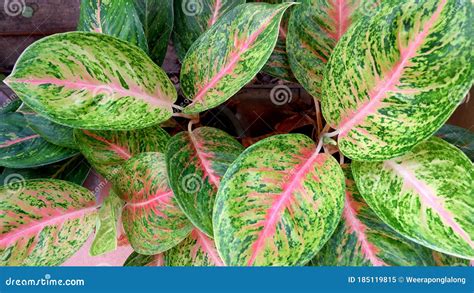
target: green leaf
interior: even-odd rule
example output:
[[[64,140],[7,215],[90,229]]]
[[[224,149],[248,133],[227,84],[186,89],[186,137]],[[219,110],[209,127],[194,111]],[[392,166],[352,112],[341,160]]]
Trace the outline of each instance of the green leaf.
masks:
[[[174,16],[173,11],[173,0],[137,0],[132,2],[134,2],[136,10],[143,25],[143,29],[146,37],[149,49],[149,55],[153,61],[159,65],[162,64],[166,54],[171,33],[173,29],[173,20]]]
[[[406,239],[385,224],[368,206],[362,198],[353,179],[349,165],[344,165],[343,169],[346,176],[346,194],[343,215],[338,227],[329,240],[312,261],[312,265],[323,266],[432,266],[434,263],[430,250],[424,247]]]
[[[213,240],[196,228],[195,228],[187,238],[175,247],[166,252],[165,260],[166,266],[224,266],[224,265],[218,253]]]
[[[268,60],[277,42],[280,22],[284,13],[293,3],[287,3],[276,5],[261,3],[248,3],[236,7],[224,16],[194,43],[188,52],[182,66],[181,75],[181,85],[184,95],[193,102],[184,109],[184,113],[197,113],[218,106],[230,98],[255,77]]]
[[[98,212],[98,218],[96,226],[95,237],[90,248],[89,252],[91,256],[97,256],[108,252],[113,251],[117,248],[117,226],[123,205],[121,200],[114,192],[110,192],[109,196],[104,201]]]
[[[16,180],[24,180],[46,178],[63,180],[82,185],[89,174],[90,167],[85,158],[79,155],[77,155],[69,159],[42,167],[26,169],[21,169],[5,168],[0,176],[0,185],[4,185]]]
[[[245,0],[234,0],[230,1],[224,0],[174,0],[174,10],[175,16],[174,21],[173,40],[173,44],[180,60],[184,60],[185,56],[192,44],[224,15],[238,5],[245,3]]]
[[[340,219],[344,201],[344,177],[343,172],[336,160],[331,155],[315,153],[316,147],[311,139],[301,134],[277,135],[263,140],[246,149],[229,168],[222,180],[217,196],[213,214],[214,236],[219,253],[226,265],[237,266],[249,265],[262,266],[303,265],[313,258],[334,231]]]
[[[164,257],[162,252],[162,254],[152,255],[145,255],[139,254],[136,252],[132,252],[132,253],[126,260],[123,266],[163,266],[164,262]]]
[[[223,131],[215,128],[207,127],[202,127],[189,132],[182,132],[176,135],[169,141],[166,153],[167,167],[170,184],[179,205],[194,225],[209,236],[212,236],[212,214],[215,198],[222,177],[225,173],[228,167],[240,154],[244,149],[238,141]]]
[[[12,168],[29,168],[38,167],[58,162],[74,156],[78,153],[76,150],[65,148],[49,143],[28,127],[27,122],[23,114],[19,113],[8,113],[0,115],[0,129],[3,129],[0,133],[0,166]]]
[[[474,192],[474,168],[472,162],[458,149],[446,142],[438,138],[433,138],[417,145],[412,151],[401,157],[383,162],[352,162],[352,168],[354,177],[361,194],[372,209],[385,223],[402,235],[420,244],[441,252],[463,258],[474,259]]]
[[[135,9],[134,2],[136,1],[128,0],[81,0],[80,17],[78,26],[78,30],[81,31],[101,33],[116,37],[139,47],[146,52],[148,52],[147,40],[145,34],[139,15]]]
[[[321,98],[321,85],[325,68],[331,54],[338,41],[351,25],[362,16],[373,13],[373,9],[379,1],[375,0],[363,0],[365,1],[353,0],[333,1],[327,0],[301,0],[305,4],[297,7],[292,11],[288,26],[287,48],[288,52],[290,66],[296,78],[301,84],[313,97]]]
[[[155,125],[170,118],[172,114],[172,107],[177,97],[176,90],[164,71],[160,68],[141,50],[121,40],[102,34],[78,32],[71,32],[52,36],[40,40],[27,48],[17,62],[12,73],[5,81],[18,95],[21,99],[37,113],[57,123],[77,128],[108,130],[130,130]]]
[[[330,58],[323,82],[322,111],[325,118],[332,128],[337,129],[339,147],[343,154],[352,159],[361,161],[390,159],[408,152],[418,143],[430,137],[445,123],[468,91],[474,80],[474,56],[473,52],[474,10],[470,1],[429,0],[425,1],[409,0],[393,5],[392,1],[384,2],[373,17],[363,19],[352,26],[339,42]]]
[[[458,266],[470,266],[470,261],[466,259],[459,258],[445,254],[436,251],[432,251],[432,255],[436,266],[447,266],[451,267]]]
[[[459,127],[453,125],[445,124],[436,134],[436,136],[441,138],[457,147],[462,151],[474,162],[474,134],[472,131]]]
[[[128,239],[134,250],[140,254],[151,255],[163,252],[173,247],[186,238],[191,231],[192,225],[177,204],[167,179],[165,156],[160,153],[143,153],[129,159],[122,167],[117,178],[117,182],[114,187],[117,191],[119,196],[126,202],[122,214],[123,225]]]
[[[75,129],[74,135],[81,152],[98,173],[110,180],[113,180],[122,164],[127,160],[135,155],[144,152],[164,152],[170,136],[162,129],[156,126],[144,129],[131,131],[92,131]]]
[[[34,113],[23,113],[29,127],[47,141],[51,143],[62,147],[74,149],[78,149],[73,136],[73,129],[69,127],[58,124],[51,121]]]
[[[0,266],[53,266],[61,264],[75,253],[85,242],[93,230],[97,216],[97,209],[94,196],[86,189],[78,185],[69,182],[57,180],[33,180],[18,182],[14,185],[0,187],[0,208],[2,212],[0,230]]]

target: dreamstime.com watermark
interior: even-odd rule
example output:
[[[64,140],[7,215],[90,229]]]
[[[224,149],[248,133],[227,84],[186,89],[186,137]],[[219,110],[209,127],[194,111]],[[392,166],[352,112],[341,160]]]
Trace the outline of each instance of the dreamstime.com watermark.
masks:
[[[72,286],[70,287],[77,286],[81,286],[79,287],[85,286],[85,279],[56,279],[52,278],[50,274],[47,274],[43,277],[38,279],[26,278],[15,279],[10,277],[5,280],[5,285],[8,287],[32,286]]]

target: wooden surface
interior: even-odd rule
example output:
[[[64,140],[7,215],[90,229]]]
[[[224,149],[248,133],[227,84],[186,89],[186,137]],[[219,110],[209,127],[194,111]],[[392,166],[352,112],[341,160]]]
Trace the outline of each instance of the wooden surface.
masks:
[[[16,60],[26,47],[38,39],[56,33],[76,30],[79,14],[79,8],[80,0],[0,0],[0,73],[7,74],[11,71]],[[253,117],[239,117],[239,120],[250,120],[242,127],[256,129],[252,134],[257,134],[262,129],[275,127],[272,122],[278,120],[274,113],[278,113],[286,118],[291,118],[295,111],[299,111],[301,104],[306,104],[312,100],[307,93],[298,85],[290,85],[293,103],[283,107],[276,107],[270,103],[270,93],[274,85],[264,85],[249,85],[231,100],[235,103],[231,103],[241,112],[252,113]],[[470,97],[459,107],[448,122],[474,131],[474,92],[471,88]],[[176,76],[179,70],[179,63],[172,49],[168,53],[167,58],[163,67],[169,73],[176,74],[172,78],[175,83],[179,83]],[[30,13],[22,15],[21,11],[16,10],[12,3],[25,3]],[[227,111],[221,109],[218,114],[223,114]],[[295,100],[300,105],[293,106]],[[219,119],[219,117],[214,117],[211,112],[212,119]]]

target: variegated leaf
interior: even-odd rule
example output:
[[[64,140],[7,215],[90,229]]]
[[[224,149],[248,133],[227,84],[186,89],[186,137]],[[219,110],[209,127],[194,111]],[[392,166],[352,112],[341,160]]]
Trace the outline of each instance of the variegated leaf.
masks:
[[[474,258],[474,168],[472,162],[458,149],[443,140],[434,137],[419,144],[410,152],[403,156],[383,162],[352,162],[352,168],[355,180],[362,196],[376,214],[387,224],[402,235],[418,243],[438,251],[463,258]]]
[[[436,136],[441,138],[446,141],[454,145],[460,149],[474,162],[474,133],[470,130],[459,127],[453,125],[445,124],[436,134]]]
[[[117,171],[124,162],[133,156],[143,152],[164,152],[170,136],[162,129],[156,126],[144,129],[131,131],[93,131],[76,129],[74,133],[76,140],[80,150],[97,172],[107,178],[112,180],[117,175]]]
[[[149,50],[149,55],[156,64],[160,65],[162,64],[166,54],[171,33],[172,33],[174,16],[173,11],[173,0],[134,0],[136,10],[140,18],[147,41]]]
[[[464,97],[474,81],[474,59],[473,46],[474,10],[470,1],[433,0],[421,1],[408,0],[393,6],[392,1],[383,2],[374,16],[358,22],[341,38],[330,59],[323,83],[322,107],[323,115],[339,136],[338,141],[340,150],[349,158],[357,160],[384,160],[405,154],[418,143],[428,138],[443,125]]]
[[[337,161],[331,155],[315,153],[316,147],[311,139],[301,134],[291,134],[274,136],[258,142],[243,152],[229,168],[222,180],[217,196],[213,215],[214,237],[220,255],[226,265],[254,265],[258,266],[273,265],[303,265],[313,257],[329,238],[336,228],[342,212],[344,200],[344,175]]]
[[[160,68],[141,50],[119,39],[102,34],[78,32],[71,32],[52,36],[40,40],[25,50],[16,64],[12,73],[5,81],[18,95],[22,100],[36,112],[55,122],[77,128],[111,130],[125,130],[141,128],[157,124],[170,118],[172,114],[172,106],[177,97],[176,90],[164,71]]]
[[[225,14],[237,6],[246,2],[243,0],[174,0],[174,11],[175,15],[174,19],[173,42],[176,52],[180,60],[184,60],[186,54],[193,43]]]
[[[91,245],[89,252],[91,256],[97,256],[108,252],[113,251],[117,248],[117,226],[121,213],[123,205],[122,201],[113,191],[109,194],[102,204],[99,210],[94,239]]]
[[[265,64],[270,56],[277,42],[280,22],[284,13],[293,3],[285,3],[277,5],[262,3],[247,3],[236,7],[224,16],[194,43],[185,58],[181,72],[181,83],[183,94],[193,102],[184,109],[184,113],[197,113],[217,106],[229,99],[245,85],[252,80]]]
[[[62,147],[74,149],[78,149],[73,136],[73,129],[69,127],[58,124],[51,121],[34,113],[23,113],[29,127],[47,141],[51,143]]]
[[[292,11],[288,27],[287,47],[290,66],[296,78],[301,84],[313,97],[320,98],[321,94],[321,85],[325,68],[331,54],[338,41],[351,25],[353,23],[362,16],[373,12],[373,8],[382,0],[345,0],[341,1],[331,0],[300,0],[304,3]]]
[[[213,240],[196,228],[195,228],[187,238],[175,247],[166,252],[165,261],[166,266],[224,266],[224,265],[218,253]]]
[[[137,252],[133,252],[126,260],[123,266],[163,266],[164,264],[164,255],[163,253],[155,255],[146,255],[138,254]]]
[[[127,237],[134,250],[141,254],[152,255],[160,253],[169,249],[176,245],[186,238],[192,229],[192,225],[177,204],[173,192],[169,186],[166,171],[165,155],[158,153],[142,153],[128,160],[123,166],[119,174],[117,183],[114,187],[122,199],[126,201],[122,214],[122,220]]]
[[[93,230],[97,216],[97,209],[94,196],[86,189],[78,185],[69,182],[57,180],[33,180],[20,182],[13,186],[0,187],[0,246],[0,266],[52,266],[61,264],[75,253],[84,243]]]
[[[329,240],[312,261],[312,265],[323,266],[432,266],[434,263],[430,250],[403,237],[386,225],[368,206],[361,197],[353,179],[350,166],[346,165],[342,167],[346,176],[346,197],[343,214],[340,224]]]
[[[167,167],[170,185],[174,192],[177,202],[193,224],[206,234],[212,237],[212,213],[216,194],[222,177],[225,173],[228,167],[239,155],[244,149],[238,141],[223,131],[215,128],[207,127],[202,127],[189,132],[182,132],[176,135],[169,141],[166,153]]]
[[[27,122],[23,114],[19,113],[7,113],[0,116],[0,166],[12,168],[29,168],[38,167],[58,162],[69,158],[78,154],[77,150],[65,148],[49,143],[28,127]]]
[[[447,266],[451,267],[458,266],[470,266],[470,261],[466,259],[456,257],[438,252],[433,250],[432,252],[432,256],[435,264],[433,265],[440,266]]]
[[[3,171],[0,176],[0,185],[5,185],[17,180],[25,180],[45,178],[65,180],[79,185],[83,184],[90,171],[90,167],[85,158],[79,155],[73,157],[57,163],[37,168],[22,169],[6,168]]]
[[[146,52],[148,52],[147,40],[145,34],[139,15],[136,10],[134,4],[135,1],[131,0],[81,0],[80,17],[78,27],[78,31],[83,31],[101,33],[119,38],[132,44],[139,47]]]

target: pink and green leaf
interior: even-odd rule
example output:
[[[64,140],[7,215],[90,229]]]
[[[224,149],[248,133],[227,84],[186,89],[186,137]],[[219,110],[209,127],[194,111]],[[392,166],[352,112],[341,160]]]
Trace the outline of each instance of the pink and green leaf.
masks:
[[[213,212],[214,236],[219,253],[226,265],[237,266],[253,265],[260,266],[303,265],[311,260],[333,233],[340,219],[343,207],[345,185],[343,172],[336,160],[327,154],[317,154],[314,142],[308,137],[298,134],[272,136],[253,145],[243,152],[229,168],[221,182]]]
[[[175,19],[173,37],[173,44],[180,60],[184,60],[187,52],[195,41],[218,21],[225,14],[237,6],[246,2],[245,0],[234,0],[230,1],[226,0],[201,0],[197,1],[181,0],[174,0],[174,7]]]
[[[0,133],[0,166],[12,168],[30,168],[43,166],[59,162],[72,157],[78,154],[77,150],[62,147],[49,143],[29,127],[27,121],[22,113],[7,113],[0,116],[0,127],[2,130]]]
[[[164,152],[170,136],[161,128],[155,126],[153,127],[131,131],[96,131],[76,129],[74,133],[75,138],[82,153],[99,174],[109,179],[113,179],[117,174],[118,170],[122,164],[130,158],[143,152]]]
[[[382,3],[374,16],[358,22],[343,35],[330,58],[323,81],[322,108],[323,115],[332,128],[337,129],[339,149],[348,157],[355,160],[383,160],[390,159],[408,152],[418,143],[430,137],[445,123],[465,96],[474,81],[474,62],[472,30],[474,26],[474,11],[469,1],[428,0],[430,1],[404,1],[395,6],[390,1]]]
[[[397,232],[409,239],[432,249],[461,258],[474,259],[474,216],[474,170],[473,165],[469,158],[458,149],[446,142],[438,138],[433,138],[419,144],[410,152],[403,156],[383,162],[352,162],[352,168],[355,180],[362,196],[376,214],[387,224]]]
[[[403,237],[385,224],[368,206],[364,201],[358,191],[352,176],[350,166],[346,165],[342,167],[346,176],[346,197],[342,219],[338,227],[329,240],[312,261],[312,265],[323,266],[423,266],[434,265],[430,250]]]
[[[184,95],[193,102],[184,109],[184,113],[198,113],[216,107],[229,99],[256,76],[268,60],[276,44],[278,38],[280,22],[285,11],[295,3],[285,3],[277,5],[262,3],[247,3],[236,7],[224,16],[194,43],[188,52],[182,66],[181,75],[181,84]]]
[[[78,31],[83,31],[101,33],[119,38],[141,48],[143,51],[148,52],[147,40],[138,14],[135,8],[133,0],[81,0],[80,17],[78,27]]]
[[[288,26],[287,51],[288,49],[289,62],[294,75],[301,84],[313,97],[321,98],[321,85],[326,65],[333,50],[339,40],[353,23],[366,14],[372,13],[380,0],[300,0],[304,4],[293,9]]]
[[[164,253],[159,254],[155,255],[146,255],[138,254],[137,252],[133,252],[126,260],[123,266],[133,266],[137,267],[148,266],[164,266]]]
[[[213,232],[212,219],[212,214],[215,198],[220,182],[228,167],[240,154],[244,149],[238,141],[223,131],[215,128],[207,127],[201,127],[189,132],[182,132],[174,136],[168,143],[166,154],[167,166],[170,185],[174,192],[177,202],[193,224],[206,234],[212,237]]]
[[[57,123],[77,128],[104,130],[122,130],[139,129],[158,124],[170,118],[173,112],[172,108],[177,96],[175,88],[164,71],[160,68],[140,49],[121,40],[103,34],[79,32],[57,34],[40,40],[26,49],[18,60],[12,73],[5,81],[27,105],[39,114]]]
[[[186,238],[192,230],[192,225],[178,205],[172,190],[169,186],[167,177],[165,156],[160,153],[142,153],[128,160],[121,169],[117,178],[117,182],[114,187],[120,197],[126,202],[122,214],[122,220],[127,237],[134,250],[140,254],[151,255],[158,254],[172,248]]]
[[[94,228],[97,216],[97,208],[94,196],[86,189],[78,185],[69,182],[57,180],[32,180],[28,181],[22,181],[13,186],[4,186],[0,188],[0,266],[52,266],[61,264],[75,253],[84,243]]]
[[[221,259],[215,246],[214,241],[198,229],[196,227],[187,238],[175,247],[166,252],[165,261],[166,266],[225,266]]]

